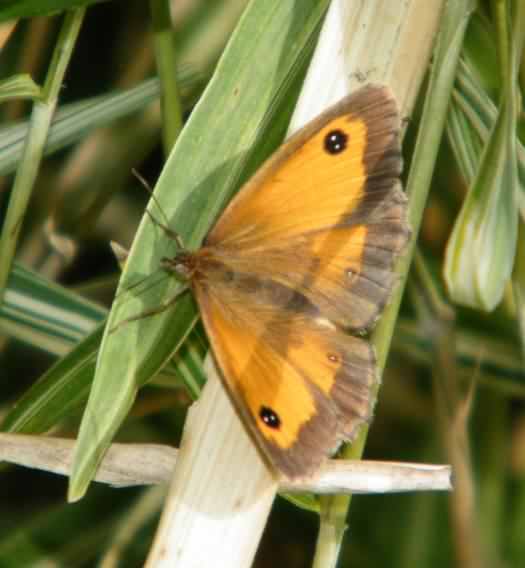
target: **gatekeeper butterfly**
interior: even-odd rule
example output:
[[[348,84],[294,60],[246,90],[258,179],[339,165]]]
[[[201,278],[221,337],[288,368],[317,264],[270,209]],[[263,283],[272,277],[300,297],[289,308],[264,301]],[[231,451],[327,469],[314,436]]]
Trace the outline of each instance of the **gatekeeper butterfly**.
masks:
[[[186,278],[194,294],[224,383],[236,409],[267,460],[285,477],[295,478],[312,473],[343,440],[353,440],[360,426],[370,420],[378,381],[374,350],[362,334],[369,330],[387,302],[396,279],[393,270],[394,261],[408,242],[407,203],[399,181],[402,165],[399,134],[400,120],[395,101],[388,87],[369,85],[346,97],[291,137],[259,170],[230,203],[208,235],[199,251],[181,251],[161,262],[164,268]]]

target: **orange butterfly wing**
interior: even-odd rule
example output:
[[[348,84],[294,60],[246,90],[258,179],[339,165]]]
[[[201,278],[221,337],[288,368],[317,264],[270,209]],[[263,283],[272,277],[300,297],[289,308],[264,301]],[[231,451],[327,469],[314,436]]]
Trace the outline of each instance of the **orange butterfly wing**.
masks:
[[[204,246],[192,256],[192,284],[214,352],[233,402],[269,460],[290,479],[311,472],[343,438],[353,438],[359,425],[370,418],[375,394],[375,364],[372,348],[365,340],[347,335],[341,328],[368,329],[387,300],[394,282],[392,264],[409,239],[405,198],[399,187],[400,163],[399,118],[393,98],[386,87],[364,87],[319,117],[284,144],[232,201],[206,239]]]
[[[279,305],[281,292],[278,286],[262,282],[259,301],[250,304],[231,282],[221,284],[216,281],[210,288],[196,288],[197,299],[202,311],[203,320],[234,405],[267,458],[287,477],[292,478],[314,471],[329,451],[334,450],[342,439],[353,439],[360,425],[371,417],[372,398],[370,394],[376,383],[374,356],[371,346],[364,340],[350,336],[323,320],[301,311],[294,314],[284,309],[280,311],[271,308]],[[241,278],[238,283],[243,288]]]
[[[304,294],[329,319],[353,330],[366,329],[371,325],[388,299],[393,284],[392,263],[408,241],[409,232],[406,220],[406,199],[398,184],[402,163],[400,155],[399,120],[395,101],[387,87],[368,86],[351,95],[308,125],[293,137],[265,164],[232,201],[206,239],[205,246],[210,248],[217,259],[224,262],[231,270],[260,277],[268,276]],[[337,152],[327,150],[328,138],[341,133],[345,148]]]

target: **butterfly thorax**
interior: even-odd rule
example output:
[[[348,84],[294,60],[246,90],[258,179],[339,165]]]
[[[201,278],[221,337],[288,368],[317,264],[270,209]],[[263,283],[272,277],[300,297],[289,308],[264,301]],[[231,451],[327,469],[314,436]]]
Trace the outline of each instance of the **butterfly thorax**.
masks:
[[[224,271],[225,267],[219,262],[213,258],[213,252],[209,249],[204,247],[194,252],[185,250],[178,251],[173,257],[164,257],[161,261],[162,268],[169,273],[173,273],[185,281],[194,282],[198,280],[203,280],[214,279],[213,276]]]
[[[269,273],[263,275],[256,268],[257,260],[251,259],[248,263],[238,251],[206,245],[194,253],[179,253],[169,261],[168,269],[174,271],[191,281],[192,287],[209,290],[222,299],[225,306],[243,304],[247,302],[260,308],[278,310],[288,314],[301,314],[316,318],[319,314],[318,308],[311,303],[309,299],[295,287],[282,283],[276,275]]]
[[[182,279],[186,281],[192,280],[196,271],[198,263],[198,255],[192,252],[183,250],[174,255],[173,257],[165,257],[161,259],[161,267],[167,272],[174,273]]]

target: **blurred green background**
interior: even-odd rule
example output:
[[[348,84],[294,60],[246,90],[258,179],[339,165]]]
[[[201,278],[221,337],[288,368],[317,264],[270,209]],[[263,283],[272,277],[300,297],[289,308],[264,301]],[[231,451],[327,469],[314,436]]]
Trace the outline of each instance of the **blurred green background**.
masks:
[[[365,453],[367,459],[453,464],[455,492],[353,497],[338,565],[346,567],[525,566],[525,364],[525,270],[523,113],[524,60],[522,54],[524,27],[519,1],[480,2],[470,17],[417,247]],[[28,204],[0,315],[0,422],[3,430],[75,437],[91,379],[99,333],[97,329],[112,301],[120,271],[109,246],[111,240],[129,247],[150,195],[132,172],[134,168],[153,187],[172,142],[208,83],[225,46],[249,2],[240,0],[187,0],[173,3],[177,94],[165,90],[166,100],[180,103],[180,110],[160,108],[154,33],[162,21],[161,1],[35,2],[25,1],[0,4],[1,73],[0,216],[7,218],[15,172],[21,168],[23,144],[34,102],[50,85],[49,67],[64,25],[62,8],[88,6],[65,76],[58,86],[59,102]],[[0,566],[140,566],[144,562],[160,514],[162,495],[158,489],[116,489],[93,483],[83,501],[66,505],[67,479],[3,463],[0,472]],[[168,368],[142,389],[117,440],[178,445],[187,408],[203,384],[202,361],[208,346],[198,323]],[[320,515],[277,497],[254,566],[311,567],[315,552]],[[319,3],[300,57],[276,104],[269,129],[235,176],[239,186],[284,135],[325,9]],[[426,81],[408,126],[404,147],[408,174],[428,85]],[[490,258],[486,272],[471,278],[472,264],[480,265]],[[155,275],[144,280],[144,288],[155,287]],[[501,126],[492,128],[499,108]],[[10,262],[5,248],[0,263]]]

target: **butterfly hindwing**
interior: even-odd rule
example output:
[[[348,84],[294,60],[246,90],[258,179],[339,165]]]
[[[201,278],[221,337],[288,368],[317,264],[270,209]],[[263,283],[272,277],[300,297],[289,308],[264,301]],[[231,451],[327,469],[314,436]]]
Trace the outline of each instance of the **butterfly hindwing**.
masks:
[[[196,295],[202,310],[204,323],[233,403],[267,458],[286,476],[292,478],[310,473],[316,469],[329,451],[334,450],[343,439],[353,439],[360,425],[370,419],[376,381],[373,349],[365,340],[347,335],[329,322],[315,316],[314,312],[275,310],[275,306],[267,303],[273,294],[278,302],[283,296],[280,290],[271,290],[272,284],[267,284],[258,302],[248,303],[242,291],[243,283],[238,284],[230,282],[228,286],[215,282],[214,286],[196,288]]]

